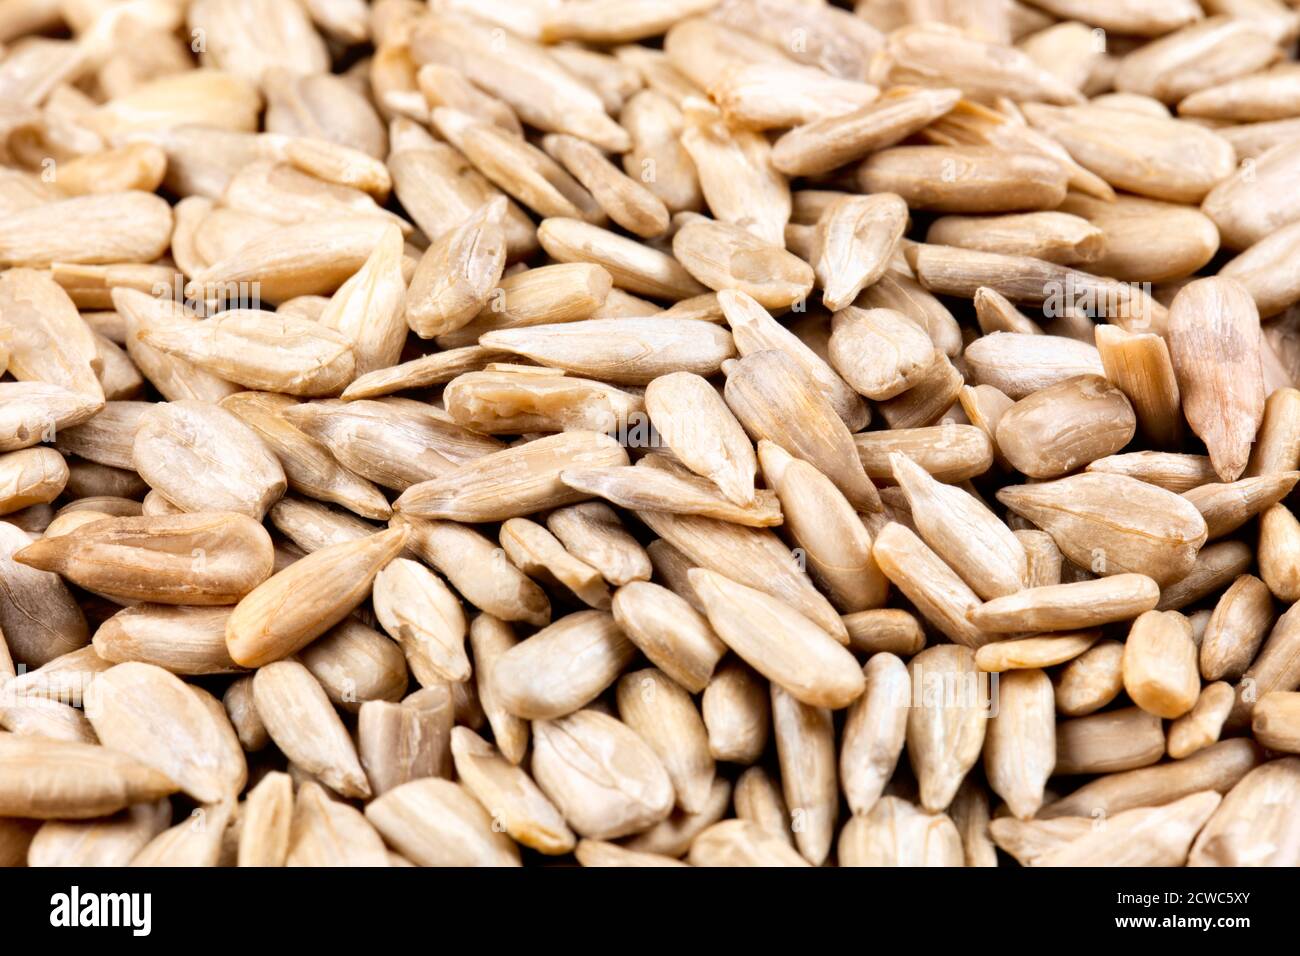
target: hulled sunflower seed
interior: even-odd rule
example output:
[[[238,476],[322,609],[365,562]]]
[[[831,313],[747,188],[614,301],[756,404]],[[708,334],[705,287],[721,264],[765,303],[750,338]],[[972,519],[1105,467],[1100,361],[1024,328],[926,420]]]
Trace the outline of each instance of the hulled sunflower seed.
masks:
[[[371,789],[359,762],[355,746],[321,686],[302,664],[292,661],[279,661],[259,668],[253,679],[253,691],[257,709],[273,741],[293,762],[342,795],[350,797],[370,797]]]
[[[864,684],[861,672],[849,653],[816,624],[776,598],[733,581],[713,571],[698,567],[690,572],[690,582],[705,606],[711,625],[724,642],[752,667],[808,705],[835,709],[846,706],[861,694]]]
[[[270,576],[273,560],[271,539],[262,527],[245,516],[231,513],[212,512],[163,517],[109,518],[84,524],[68,533],[35,542],[14,555],[14,560],[32,567],[55,572],[85,588],[132,600],[172,604],[205,605],[235,603]]]
[[[295,652],[338,623],[369,595],[375,575],[401,551],[409,532],[401,526],[359,540],[340,543],[314,552],[269,578],[239,601],[227,624],[227,643],[232,659],[243,666],[261,667]]]

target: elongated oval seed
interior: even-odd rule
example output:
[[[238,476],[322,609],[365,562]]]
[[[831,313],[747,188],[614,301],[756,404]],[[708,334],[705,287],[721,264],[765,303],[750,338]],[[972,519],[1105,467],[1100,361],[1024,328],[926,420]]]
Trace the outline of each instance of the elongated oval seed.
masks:
[[[310,437],[280,414],[295,404],[289,397],[268,393],[240,392],[223,399],[219,405],[233,414],[255,431],[279,460],[290,488],[317,500],[336,503],[364,517],[382,519],[391,516],[391,508],[378,488],[340,464],[321,443]]]
[[[138,333],[143,342],[168,354],[178,356],[225,379],[250,388],[307,396],[337,394],[355,375],[355,360],[352,344],[344,334],[322,324],[306,319],[248,309],[232,309],[203,322],[197,330],[183,323],[172,326],[155,325]]]
[[[628,639],[668,676],[692,693],[699,693],[707,687],[718,661],[726,651],[726,647],[713,631],[705,618],[680,597],[666,588],[650,582],[634,581],[618,589],[613,596],[612,611],[615,621]]]
[[[833,312],[850,306],[860,291],[881,278],[907,226],[908,214],[906,203],[897,195],[881,194],[867,197],[844,197],[833,202],[819,218],[814,243],[815,252],[813,265],[823,289],[823,305]]]
[[[1123,689],[1122,672],[1123,644],[1112,640],[1102,640],[1070,662],[1058,673],[1055,680],[1056,707],[1065,716],[1081,716],[1094,712],[1112,701]]]
[[[802,368],[784,353],[776,350],[764,350],[742,358],[728,376],[725,391],[726,401],[753,437],[771,440],[795,456],[806,460],[833,481],[855,508],[866,511],[879,510],[879,495],[865,473],[848,429]]]
[[[153,767],[177,783],[185,792],[200,802],[213,803],[241,792],[247,777],[247,767],[233,730],[220,707],[210,708],[191,687],[161,668],[145,663],[127,663],[114,666],[96,678],[87,711],[101,743]],[[158,736],[158,727],[167,726],[167,736]]]
[[[1151,578],[1140,574],[1125,573],[1105,578],[1025,589],[1012,595],[994,599],[972,610],[968,617],[976,626],[995,632],[1034,630],[1054,631],[1075,630],[1126,619],[1154,608],[1159,598],[1159,588]]]
[[[175,674],[186,675],[237,673],[243,670],[230,659],[225,642],[226,625],[230,612],[229,607],[177,607],[155,604],[140,604],[120,611],[101,624],[94,634],[94,651],[107,662],[120,663],[134,661],[156,665]]]
[[[277,661],[260,668],[253,677],[253,692],[257,710],[272,740],[291,761],[345,797],[370,797],[371,789],[362,769],[352,740],[321,686],[303,665],[295,661]]]
[[[1099,354],[1093,345],[1058,336],[1036,335],[1008,332],[1001,332],[985,336],[972,343],[965,354],[968,369],[975,383],[994,386],[1011,398],[1019,400],[1037,391],[1078,375],[1105,374]]]
[[[858,392],[875,400],[885,400],[896,396],[917,384],[935,360],[935,351],[928,335],[904,314],[888,309],[861,309],[850,306],[834,314],[828,354],[834,367]]]
[[[1273,599],[1266,584],[1255,575],[1239,575],[1218,601],[1200,643],[1200,672],[1205,680],[1236,679],[1250,666],[1274,621]]]
[[[643,830],[667,817],[675,801],[672,782],[657,755],[641,737],[616,719],[592,710],[582,710],[557,720],[541,720],[534,724],[533,772],[539,786],[559,808],[572,828],[581,835],[598,839],[611,839]]]
[[[1057,726],[1057,750],[1056,773],[1069,775],[1078,774],[1113,773],[1147,766],[1157,762],[1164,753],[1165,741],[1161,719],[1135,706],[1060,722]]]
[[[0,743],[0,814],[37,819],[87,819],[105,816],[132,804],[154,801],[177,790],[178,786],[162,773],[122,753],[100,745],[2,734]]]
[[[1269,507],[1288,495],[1300,477],[1300,472],[1292,471],[1260,476],[1227,483],[1208,483],[1184,493],[1184,497],[1195,505],[1205,518],[1211,540],[1234,531],[1264,509]]]
[[[278,461],[255,432],[226,410],[194,400],[156,405],[140,416],[132,450],[133,467],[148,483],[171,502],[186,511],[222,510],[239,512],[260,520],[269,506],[282,496],[288,483]],[[217,448],[223,449],[219,457],[213,453]]]
[[[813,269],[805,262],[782,247],[770,244],[740,226],[693,216],[673,235],[673,254],[688,272],[703,285],[715,291],[732,290],[745,293],[767,309],[783,309],[806,298],[812,290],[815,279]]]
[[[1099,376],[1079,376],[1043,389],[1017,402],[1000,417],[996,430],[997,448],[1019,472],[1034,478],[1056,478],[1118,451],[1130,442],[1136,430],[1136,416],[1128,400],[1121,391]]]
[[[517,846],[495,826],[488,811],[460,784],[433,778],[412,781],[389,791],[365,806],[366,818],[383,836],[388,843],[417,865],[426,866],[519,866]]]
[[[839,774],[848,803],[854,814],[867,814],[880,798],[894,772],[905,742],[911,684],[906,665],[892,653],[874,653],[863,669],[866,687],[862,696],[851,705],[845,722],[839,760]]]
[[[864,679],[852,656],[829,635],[788,605],[764,593],[737,583],[713,571],[698,567],[689,572],[690,583],[703,603],[714,630],[740,657],[765,676],[786,689],[797,699],[812,706],[836,709],[846,706],[863,691]]]
[[[1169,329],[1170,351],[1182,396],[1184,411],[1193,431],[1205,441],[1221,481],[1235,481],[1245,470],[1252,442],[1263,418],[1265,393],[1260,358],[1259,312],[1247,290],[1234,279],[1217,277],[1193,282],[1181,289],[1170,308]]]
[[[1162,804],[1201,790],[1228,791],[1262,761],[1262,751],[1253,741],[1239,738],[1216,743],[1185,759],[1107,774],[1079,788],[1068,796],[1045,806],[1038,816],[1045,819],[1090,815],[1097,811],[1111,814],[1135,807]],[[1134,710],[1113,712],[1131,717]]]
[[[1202,688],[1192,709],[1171,723],[1168,733],[1167,751],[1174,760],[1183,759],[1212,745],[1218,741],[1224,725],[1232,709],[1235,697],[1231,683],[1219,681]]]
[[[900,195],[912,207],[952,213],[982,213],[1055,208],[1066,196],[1066,179],[1063,167],[1046,156],[1027,152],[1014,152],[986,146],[897,146],[871,154],[856,173],[857,181],[862,190],[869,193],[891,192]]]
[[[635,646],[626,639],[609,613],[592,610],[568,615],[507,651],[494,664],[493,689],[505,708],[517,716],[529,719],[554,719],[573,713],[589,703],[616,679],[635,654]]]
[[[422,338],[429,338],[455,331],[467,324],[479,314],[500,279],[506,256],[506,239],[503,221],[506,211],[506,200],[499,196],[493,198],[459,225],[447,232],[429,247],[421,258],[405,296],[404,309],[407,325]]]
[[[885,600],[889,584],[873,558],[871,536],[847,500],[828,478],[807,462],[795,458],[779,447],[767,441],[759,441],[759,453],[767,483],[776,490],[781,502],[786,529],[807,560],[809,574],[820,584],[840,612],[850,613],[880,606]]]
[[[847,643],[847,631],[843,622],[830,603],[816,588],[800,566],[798,559],[770,529],[751,528],[707,518],[658,512],[640,511],[637,516],[665,541],[682,554],[691,564],[712,570],[744,585],[767,593],[793,608],[839,641]]]
[[[503,550],[474,528],[454,522],[425,520],[399,515],[392,521],[393,527],[404,526],[411,531],[406,545],[423,560],[445,575],[457,592],[471,604],[485,612],[505,621],[522,621],[540,627],[550,622],[550,603],[544,591],[506,558]]]
[[[103,406],[101,402],[89,395],[62,386],[41,381],[0,382],[0,451],[7,452],[29,447],[54,438],[60,430],[78,425],[93,417]]]
[[[717,294],[717,301],[732,332],[737,351],[743,356],[768,349],[781,350],[802,367],[825,396],[850,431],[858,431],[870,421],[870,411],[863,399],[830,366],[826,347],[815,348],[776,320],[770,313],[744,292],[725,290]]]
[[[776,683],[771,688],[773,734],[775,738],[785,800],[791,812],[796,848],[811,863],[818,866],[825,861],[832,843],[838,806],[838,796],[833,718],[830,710],[801,702]]]
[[[62,494],[69,480],[69,467],[56,450],[45,447],[37,447],[7,453],[0,456],[0,514],[8,514],[35,505],[49,503]]]
[[[677,474],[667,468],[649,467],[568,468],[559,476],[567,486],[585,494],[597,495],[620,507],[638,511],[660,511],[672,514],[694,515],[746,526],[767,527],[782,523],[782,517],[776,496],[766,489],[757,492],[750,505],[740,506],[721,496],[717,486],[688,472]]]
[[[77,821],[50,821],[43,824],[32,839],[26,858],[28,866],[126,866],[149,841],[166,827],[171,818],[170,800],[139,804],[111,817],[99,820]]]
[[[329,796],[324,788],[311,780],[301,783],[293,806],[285,865],[293,867],[304,866],[379,866],[387,864],[387,853],[378,832],[358,810]]]
[[[401,551],[409,532],[401,526],[354,541],[348,541],[316,551],[266,580],[238,603],[227,625],[227,643],[232,659],[244,666],[259,667],[299,650],[348,615],[369,593],[376,573]]]
[[[921,804],[928,810],[937,812],[948,806],[966,774],[978,758],[986,733],[987,690],[981,691],[973,650],[959,645],[939,645],[919,653],[907,664],[913,690],[912,705],[908,712],[907,741],[909,759],[920,785]]]
[[[626,673],[619,681],[616,696],[620,718],[644,739],[660,758],[674,786],[677,805],[686,813],[702,813],[708,805],[715,772],[714,759],[709,751],[707,730],[690,694],[660,671],[651,668]]]
[[[523,770],[502,757],[498,750],[464,726],[452,730],[451,742],[457,773],[463,784],[492,815],[495,827],[498,822],[512,838],[527,846],[549,855],[560,855],[571,851],[575,844],[575,837],[558,810]]]
[[[702,712],[709,735],[710,751],[716,759],[745,765],[752,764],[759,759],[767,745],[771,721],[769,695],[761,679],[747,666],[733,657],[721,663],[702,696]]]
[[[990,633],[972,623],[971,613],[981,605],[978,595],[933,551],[911,530],[896,522],[890,522],[877,534],[873,547],[873,554],[883,573],[916,607],[924,618],[955,642],[976,649],[993,639]]]
[[[395,511],[412,516],[478,522],[502,520],[583,500],[588,496],[570,488],[559,479],[566,468],[628,465],[627,453],[614,438],[591,432],[567,432],[541,438],[464,463],[444,476],[411,486],[394,504]]]
[[[372,596],[376,616],[385,629],[403,648],[417,678],[424,682],[431,674],[450,682],[464,681],[470,677],[470,663],[464,647],[467,627],[460,601],[441,580],[424,566],[410,559],[396,558],[388,563],[374,578]]]
[[[858,433],[853,436],[860,458],[869,477],[882,483],[894,479],[890,457],[894,452],[903,454],[938,480],[947,483],[957,483],[986,472],[993,463],[994,453],[988,434],[973,425],[945,424],[916,428],[897,428],[888,430]]]
[[[1002,674],[998,686],[998,711],[989,720],[984,751],[984,764],[990,787],[1006,800],[1012,813],[1023,820],[1034,816],[1043,802],[1045,785],[1053,770],[1056,758],[1055,705],[1051,682],[1046,673],[1038,669],[1019,669]]]
[[[646,410],[661,437],[679,460],[694,472],[713,481],[724,495],[739,505],[747,505],[754,500],[754,479],[757,467],[753,446],[730,410],[714,388],[704,378],[687,372],[675,372],[655,378],[645,389]]]
[[[1051,535],[1065,556],[1078,565],[1100,574],[1142,572],[1164,586],[1187,576],[1208,533],[1204,519],[1187,500],[1166,490],[1126,476],[1102,473],[1088,473],[1042,483],[1007,487],[997,493],[998,500]]]
[[[234,604],[270,576],[273,563],[272,540],[261,525],[242,514],[211,512],[173,516],[109,518],[84,524],[70,532],[33,543],[14,555],[14,561],[55,573],[83,587],[135,601],[193,605]]]
[[[1300,844],[1294,832],[1294,821],[1290,811],[1300,790],[1300,760],[1285,758],[1270,762],[1251,771],[1227,793],[1219,808],[1201,830],[1188,858],[1188,864],[1194,866],[1227,865],[1293,866],[1300,855]]]
[[[1196,664],[1196,647],[1192,639],[1190,622],[1182,615],[1174,611],[1149,611],[1135,619],[1126,641],[1123,668],[1125,690],[1133,701],[1145,710],[1169,719],[1180,717],[1193,706],[1200,689],[1199,675]]]
[[[925,541],[984,599],[1015,593],[1026,585],[1029,571],[1024,547],[1000,520],[974,497],[963,490],[940,483],[904,455],[893,453],[890,457],[894,475],[907,498],[916,527]]]

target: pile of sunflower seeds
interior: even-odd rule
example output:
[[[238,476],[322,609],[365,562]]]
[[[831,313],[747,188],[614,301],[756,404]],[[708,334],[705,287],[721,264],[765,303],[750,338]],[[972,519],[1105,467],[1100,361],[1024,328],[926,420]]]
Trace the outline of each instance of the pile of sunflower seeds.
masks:
[[[1300,475],[1300,13],[1276,0],[514,0],[3,0],[0,35],[0,865],[731,866],[1300,865],[1300,523],[1287,502]]]

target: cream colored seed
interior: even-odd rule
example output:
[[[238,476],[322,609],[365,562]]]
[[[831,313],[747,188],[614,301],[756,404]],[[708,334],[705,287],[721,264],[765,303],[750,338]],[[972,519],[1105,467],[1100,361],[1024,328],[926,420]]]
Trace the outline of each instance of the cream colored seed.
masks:
[[[863,695],[851,705],[844,727],[839,760],[839,775],[850,807],[855,814],[867,814],[880,798],[893,774],[906,739],[911,681],[906,667],[898,657],[886,652],[873,654],[863,669],[866,685]]]
[[[718,760],[747,765],[757,761],[767,746],[771,720],[769,697],[760,679],[744,664],[734,659],[721,663],[702,695],[702,714],[708,731],[710,752]]]
[[[1119,389],[1097,376],[1079,376],[1043,389],[1017,402],[1000,417],[996,431],[998,449],[1016,469],[1030,477],[1054,478],[1076,470],[1080,466],[1120,450],[1132,439],[1137,422],[1132,406]]]
[[[217,605],[236,603],[271,575],[273,559],[271,538],[258,523],[241,514],[210,512],[192,515],[112,518],[90,522],[70,532],[36,542],[16,554],[14,559],[29,566],[56,573],[84,587],[135,601],[150,601],[168,604]]]
[[[493,816],[494,826],[498,821],[509,835],[523,844],[546,854],[557,855],[572,851],[576,840],[560,813],[523,770],[503,758],[495,748],[464,726],[452,730],[451,742],[457,773],[463,784]]]
[[[717,295],[719,305],[732,332],[737,351],[743,356],[767,349],[782,350],[812,378],[851,432],[857,432],[870,422],[870,412],[865,402],[829,364],[829,352],[823,348],[820,353],[780,323],[750,296],[741,291],[725,290]]]
[[[1178,495],[1126,476],[1094,472],[1041,483],[1005,487],[996,494],[999,501],[1052,535],[1064,555],[1076,564],[1099,574],[1141,572],[1163,585],[1184,578],[1192,568],[1208,534],[1204,520],[1192,504]]]
[[[984,599],[1015,593],[1026,585],[1028,570],[1026,552],[1014,535],[976,498],[955,487],[942,484],[905,456],[895,453],[890,456],[895,478],[906,496],[914,522],[923,539]]]
[[[699,813],[707,808],[714,778],[714,759],[709,750],[706,727],[689,693],[660,671],[652,668],[627,672],[619,681],[616,694],[619,715],[626,724],[643,738],[658,755],[674,785],[677,805],[686,813]]]
[[[700,516],[752,527],[768,527],[782,523],[782,515],[776,496],[768,489],[759,490],[749,505],[743,507],[721,497],[717,486],[690,473],[677,474],[663,467],[625,467],[568,469],[561,473],[561,480],[576,491],[601,497],[620,507],[636,510]]]
[[[1010,596],[996,598],[971,610],[967,616],[975,626],[994,632],[1011,632],[1029,630],[1074,630],[1125,619],[1154,608],[1161,595],[1156,583],[1146,575],[1126,573],[1106,578],[1026,589]]]
[[[782,505],[785,528],[808,562],[808,571],[840,611],[846,614],[878,607],[886,600],[888,583],[871,553],[871,536],[849,503],[829,479],[807,462],[797,459],[771,442],[759,441],[759,455],[767,483],[776,491]]]
[[[691,565],[709,569],[745,586],[768,594],[797,611],[838,641],[847,642],[847,630],[833,606],[815,587],[792,552],[770,529],[750,528],[708,518],[659,512],[641,511],[636,515],[665,541],[684,555]]]
[[[918,654],[909,662],[908,670],[914,692],[907,720],[907,746],[910,763],[918,779],[922,806],[931,812],[939,812],[949,804],[966,774],[979,757],[987,729],[987,685],[981,689],[973,651],[960,645],[938,645]]]
[[[408,683],[407,666],[401,647],[380,632],[353,618],[348,618],[298,653],[298,658],[321,684],[334,704],[346,712],[357,713],[365,702],[375,700],[397,700],[405,691]]]
[[[244,666],[260,667],[299,650],[348,615],[369,593],[376,573],[402,550],[408,531],[399,527],[358,540],[340,543],[317,551],[267,579],[239,602],[227,623],[227,643],[232,659]]]
[[[704,605],[715,632],[743,659],[755,669],[808,705],[835,709],[846,706],[863,691],[863,678],[851,655],[828,634],[790,606],[764,593],[735,582],[713,571],[698,567],[689,573],[690,582]]]
[[[260,668],[253,677],[253,692],[258,714],[265,723],[271,739],[296,764],[342,795],[349,797],[369,797],[372,791],[360,764],[355,746],[321,686],[301,664],[293,661],[279,661]]]
[[[455,682],[467,680],[472,672],[465,650],[466,622],[459,600],[442,580],[418,562],[404,558],[394,558],[374,576],[372,595],[375,614],[386,631],[401,645],[416,678],[424,684],[433,679]]]
[[[1138,807],[1163,804],[1202,790],[1228,791],[1261,761],[1260,749],[1248,739],[1234,739],[1216,743],[1185,759],[1105,775],[1077,789],[1074,793],[1043,808],[1039,818],[1046,819],[1091,815],[1096,812],[1111,814]]]
[[[388,859],[383,842],[376,830],[358,810],[330,797],[318,783],[309,780],[301,783],[294,806],[285,866],[388,866]]]
[[[1227,793],[1219,808],[1198,835],[1188,859],[1190,865],[1293,865],[1300,850],[1288,810],[1294,803],[1300,776],[1300,763],[1292,757],[1273,761],[1252,771]]]
[[[533,773],[540,787],[562,812],[571,827],[580,835],[601,839],[610,839],[643,829],[667,817],[675,801],[672,781],[652,748],[625,724],[593,710],[582,710],[559,719],[538,721],[534,726]]]
[[[588,704],[616,679],[635,654],[635,646],[624,637],[611,615],[601,611],[590,610],[577,612],[559,620],[502,654],[493,667],[494,693],[509,712],[525,719],[556,719],[572,713]],[[583,663],[574,668],[575,660]]]
[[[993,639],[991,634],[971,623],[970,613],[981,605],[978,595],[933,551],[913,532],[897,522],[890,522],[875,536],[873,554],[883,573],[915,605],[922,616],[951,639],[967,647],[976,648]]]
[[[1300,478],[1300,472],[1293,471],[1273,474],[1226,483],[1209,483],[1190,490],[1183,495],[1197,507],[1206,521],[1210,538],[1217,538],[1234,531],[1259,513],[1287,496]]]
[[[675,233],[672,244],[673,255],[690,274],[703,285],[715,291],[731,290],[746,293],[767,309],[783,309],[803,300],[811,293],[815,278],[813,269],[802,259],[734,224],[692,216]]]
[[[1056,675],[1056,707],[1063,715],[1075,717],[1092,713],[1109,703],[1123,690],[1122,670],[1123,644],[1112,640],[1102,640],[1070,662]]]
[[[703,616],[673,592],[654,583],[637,581],[621,586],[613,595],[612,610],[616,622],[627,637],[662,671],[693,694],[706,689],[717,663],[726,649]]]
[[[1182,615],[1174,611],[1147,611],[1135,620],[1125,643],[1123,666],[1124,686],[1130,698],[1143,709],[1167,719],[1180,717],[1194,706],[1200,690],[1196,646],[1192,639],[1190,622]]]
[[[1218,741],[1224,724],[1231,711],[1234,697],[1231,685],[1226,682],[1219,681],[1202,688],[1192,709],[1172,723],[1169,728],[1167,749],[1170,756],[1175,759],[1182,759],[1202,750]]]

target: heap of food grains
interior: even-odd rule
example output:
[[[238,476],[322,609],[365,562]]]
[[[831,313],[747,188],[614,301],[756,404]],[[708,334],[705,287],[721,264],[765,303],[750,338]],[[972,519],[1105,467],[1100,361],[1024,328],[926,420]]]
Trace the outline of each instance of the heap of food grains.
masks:
[[[1300,522],[1288,502],[1300,473],[1300,14],[1281,0],[726,0],[2,0],[0,41],[0,864],[63,865],[1185,865],[1300,865]]]

